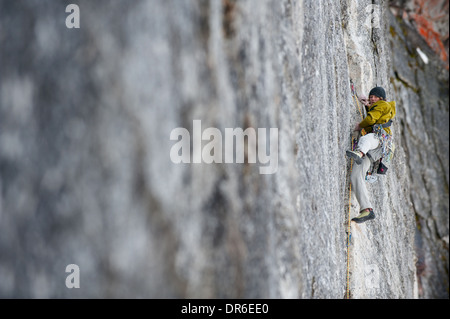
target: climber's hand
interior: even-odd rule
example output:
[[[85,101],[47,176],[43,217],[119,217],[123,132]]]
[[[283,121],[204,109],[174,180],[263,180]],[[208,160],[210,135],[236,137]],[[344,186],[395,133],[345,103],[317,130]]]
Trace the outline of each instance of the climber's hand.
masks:
[[[358,131],[354,130],[351,135],[352,138],[354,139],[358,139],[360,134],[360,131]]]

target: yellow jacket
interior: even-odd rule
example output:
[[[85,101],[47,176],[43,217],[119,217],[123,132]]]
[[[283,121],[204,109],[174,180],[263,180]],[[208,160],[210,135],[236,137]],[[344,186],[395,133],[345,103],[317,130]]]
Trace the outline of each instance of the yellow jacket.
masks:
[[[368,113],[364,120],[359,124],[360,127],[366,129],[364,130],[368,133],[372,132],[372,125],[377,124],[383,124],[387,123],[391,119],[393,119],[396,113],[396,102],[394,101],[389,102],[382,100],[380,100],[375,103],[369,108]],[[384,128],[387,133],[391,135],[390,127]]]

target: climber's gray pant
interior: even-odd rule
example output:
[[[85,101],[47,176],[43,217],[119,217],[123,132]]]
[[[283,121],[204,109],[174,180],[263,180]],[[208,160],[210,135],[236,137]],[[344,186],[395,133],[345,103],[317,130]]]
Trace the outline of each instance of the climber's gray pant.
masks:
[[[367,190],[365,177],[367,172],[370,168],[371,162],[367,155],[362,158],[362,163],[358,165],[354,162],[352,166],[351,179],[352,189],[360,206],[360,210],[367,208],[373,208],[370,199],[370,195]]]
[[[379,139],[376,134],[372,133],[368,133],[367,135],[361,136],[358,142],[357,150],[361,151],[365,154],[366,154],[370,151],[375,149],[378,148],[379,144]]]

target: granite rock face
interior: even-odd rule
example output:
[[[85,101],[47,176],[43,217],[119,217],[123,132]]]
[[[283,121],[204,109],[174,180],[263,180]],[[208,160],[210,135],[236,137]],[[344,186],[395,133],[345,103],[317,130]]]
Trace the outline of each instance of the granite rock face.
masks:
[[[448,73],[442,72],[441,62],[418,36],[420,48],[432,61],[425,65],[411,43],[415,33],[392,15],[385,1],[202,0],[78,1],[19,1],[0,3],[0,297],[34,298],[344,298],[346,290],[347,252],[347,216],[349,209],[349,160],[345,157],[352,129],[361,118],[349,87],[352,80],[359,95],[366,94],[375,85],[385,86],[389,99],[398,101],[398,113],[393,129],[397,151],[387,174],[368,186],[373,193],[377,220],[353,226],[350,250],[350,289],[352,298],[448,298],[448,87]],[[211,127],[222,133],[224,150],[227,129],[267,128],[278,128],[277,162],[264,163],[250,139],[246,139],[245,163],[218,163],[191,163],[202,153],[195,145],[197,120],[201,121],[201,133]],[[170,154],[177,141],[169,137],[177,127],[190,133],[190,163],[175,164]],[[80,11],[80,28],[66,28],[67,4],[78,3]],[[66,265],[79,265],[80,289],[66,288]],[[351,218],[360,211],[356,199],[351,199]],[[275,165],[275,174],[261,174],[261,167]],[[267,145],[256,138],[258,151]],[[211,136],[203,136],[204,151]],[[255,155],[256,163],[247,161]]]
[[[448,196],[449,174],[448,157],[449,153],[448,84],[448,69],[445,63],[436,58],[432,48],[427,46],[424,39],[414,32],[415,27],[403,19],[391,17],[391,23],[390,32],[392,37],[391,46],[394,53],[391,80],[398,102],[406,107],[399,108],[402,131],[401,136],[403,148],[406,154],[406,162],[409,169],[407,184],[409,188],[410,200],[415,213],[417,229],[415,243],[417,265],[419,296],[423,298],[448,298],[448,240],[449,215]]]

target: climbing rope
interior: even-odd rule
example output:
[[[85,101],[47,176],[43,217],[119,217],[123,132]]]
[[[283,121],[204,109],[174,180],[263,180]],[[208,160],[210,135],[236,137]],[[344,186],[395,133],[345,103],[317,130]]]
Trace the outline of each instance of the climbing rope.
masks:
[[[347,229],[347,253],[346,286],[346,299],[350,299],[350,254],[351,232],[351,198],[352,186],[350,181],[349,186],[349,190],[348,211],[347,218],[348,222]],[[364,119],[364,116],[360,107],[354,85],[352,81],[350,81],[351,85],[352,96],[356,103],[358,109],[362,119]],[[357,141],[352,135],[351,140],[351,150],[355,150]],[[350,161],[350,175],[351,175],[353,163],[353,158]],[[364,129],[360,131],[363,136],[365,133]]]
[[[348,210],[348,214],[347,218],[348,218],[347,239],[347,264],[346,285],[346,299],[350,299],[350,252],[351,230],[351,218],[350,220],[351,212],[351,193],[352,189],[351,186],[351,182],[349,185],[349,193]],[[353,162],[353,159],[351,159],[350,164],[350,174],[351,174]],[[353,151],[354,140],[353,136],[352,139],[352,149]]]

